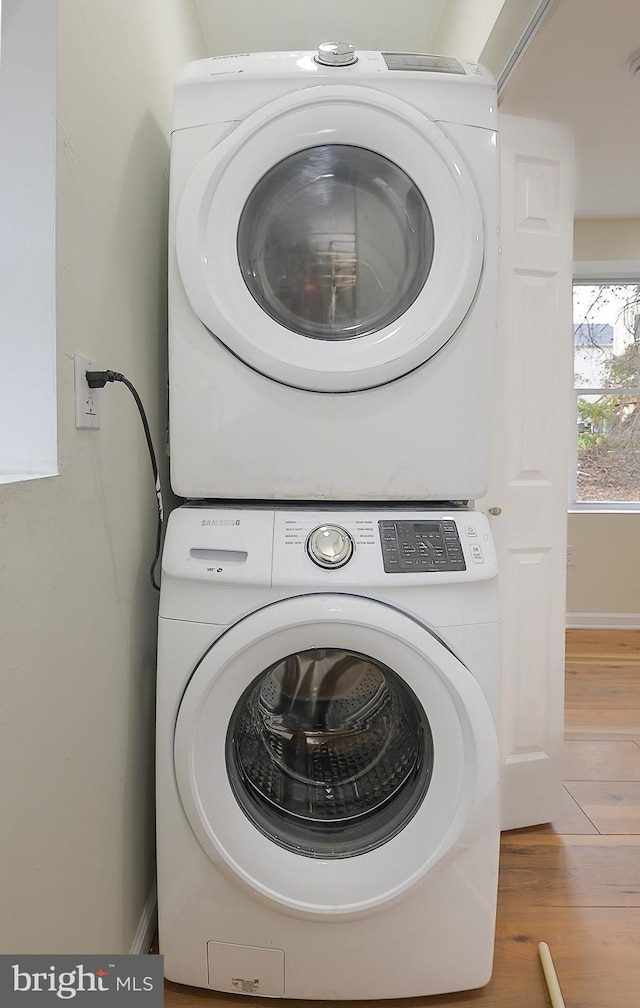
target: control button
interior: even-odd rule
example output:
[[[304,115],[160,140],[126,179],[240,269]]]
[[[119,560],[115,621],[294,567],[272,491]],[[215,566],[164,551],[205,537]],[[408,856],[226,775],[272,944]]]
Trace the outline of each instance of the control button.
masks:
[[[483,563],[484,559],[481,546],[477,544],[471,544],[471,553],[472,559],[474,563]]]
[[[465,533],[468,537],[477,537],[477,531],[476,527],[471,525],[467,525],[464,529]]]
[[[332,66],[344,66],[356,63],[358,58],[355,52],[355,48],[353,44],[346,42],[325,42],[318,46],[317,53],[314,58],[317,63],[321,65]]]
[[[354,551],[354,544],[352,538],[346,530],[338,526],[332,525],[325,525],[314,529],[307,538],[307,550],[312,560],[318,565],[325,568],[336,568],[348,563]]]

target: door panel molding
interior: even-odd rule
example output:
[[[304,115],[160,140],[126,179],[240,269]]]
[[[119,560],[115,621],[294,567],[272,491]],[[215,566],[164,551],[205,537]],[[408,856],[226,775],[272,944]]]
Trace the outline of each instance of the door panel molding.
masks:
[[[571,399],[571,297],[573,217],[573,159],[571,131],[562,126],[505,115],[500,116],[502,191],[502,234],[493,458],[489,493],[476,505],[493,513],[492,526],[499,558],[501,613],[503,630],[502,829],[509,829],[550,821],[560,812],[563,732],[567,481]]]

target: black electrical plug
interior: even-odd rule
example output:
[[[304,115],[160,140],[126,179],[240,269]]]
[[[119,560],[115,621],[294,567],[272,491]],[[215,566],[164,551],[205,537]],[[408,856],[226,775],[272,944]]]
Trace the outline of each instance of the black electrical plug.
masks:
[[[154,477],[158,517],[155,555],[150,570],[150,578],[153,588],[159,591],[160,587],[155,577],[155,570],[160,554],[164,514],[161,487],[156,457],[148,421],[141,398],[132,383],[123,374],[111,370],[97,371],[85,370],[85,376],[88,387],[93,389],[102,388],[109,382],[121,382],[126,385],[135,400],[143,426],[148,448]]]
[[[93,371],[87,370],[85,373],[86,380],[89,388],[103,388],[107,382],[114,382],[121,379],[121,376],[116,372],[110,370],[100,371]]]

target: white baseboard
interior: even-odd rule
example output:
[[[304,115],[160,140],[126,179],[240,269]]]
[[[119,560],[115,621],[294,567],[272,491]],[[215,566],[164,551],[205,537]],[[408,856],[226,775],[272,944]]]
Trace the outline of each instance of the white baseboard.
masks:
[[[130,953],[135,955],[148,953],[153,941],[157,927],[157,889],[155,879],[147,900],[135,935],[131,946]]]
[[[566,613],[566,627],[570,629],[640,629],[640,613],[629,612],[619,613],[605,613],[584,612],[580,613]]]

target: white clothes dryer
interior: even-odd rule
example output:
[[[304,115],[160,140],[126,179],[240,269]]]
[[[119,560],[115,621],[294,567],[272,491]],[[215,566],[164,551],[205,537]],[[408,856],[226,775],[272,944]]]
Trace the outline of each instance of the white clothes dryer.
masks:
[[[349,65],[326,65],[333,53],[287,52],[210,58],[188,65],[175,87],[170,189],[169,340],[171,473],[174,492],[188,498],[334,500],[470,500],[487,488],[498,254],[498,167],[496,91],[492,78],[481,67],[435,56],[372,52],[351,53]]]
[[[368,999],[409,997],[479,987],[490,978],[493,957],[499,838],[497,733],[500,691],[496,556],[485,516],[469,511],[218,509],[192,503],[172,512],[165,541],[160,605],[157,728],[157,818],[159,942],[169,980],[226,992],[303,999]]]

